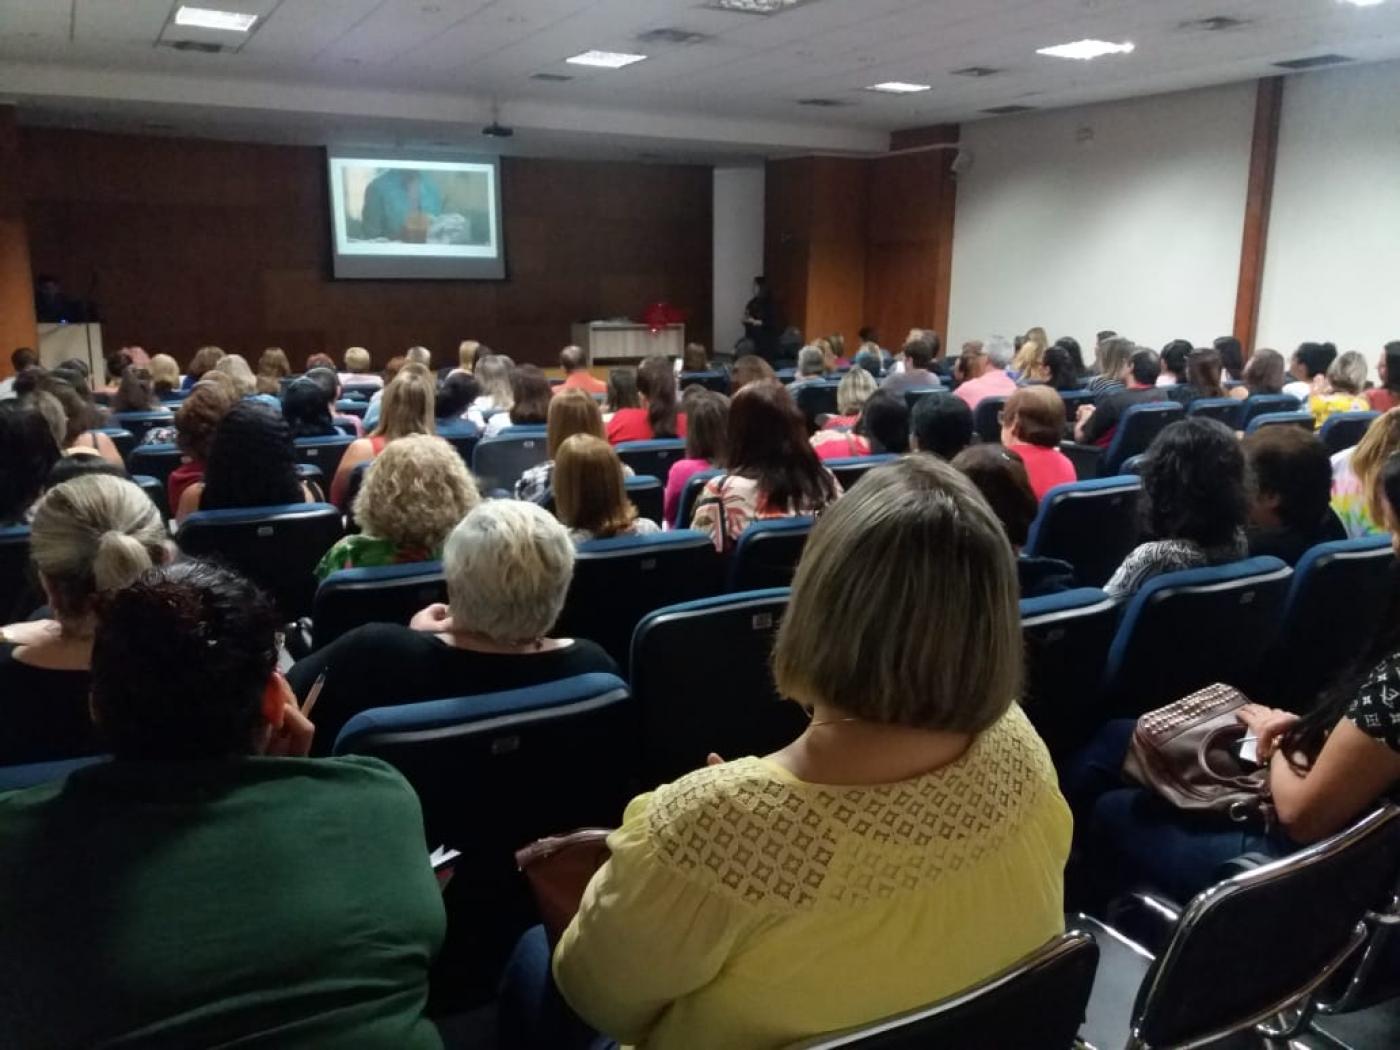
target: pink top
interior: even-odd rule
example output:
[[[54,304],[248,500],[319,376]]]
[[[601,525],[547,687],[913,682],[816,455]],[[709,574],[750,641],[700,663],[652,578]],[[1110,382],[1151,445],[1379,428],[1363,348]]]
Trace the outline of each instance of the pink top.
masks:
[[[1055,486],[1076,481],[1077,475],[1072,461],[1058,449],[1028,444],[1013,444],[1007,449],[1020,455],[1025,465],[1031,487],[1037,499],[1042,500],[1047,492]]]
[[[690,522],[679,522],[674,520],[679,507],[679,500],[688,480],[696,474],[711,469],[712,465],[708,460],[697,458],[683,458],[673,463],[669,471],[664,492],[663,516],[666,523],[672,523],[671,527],[684,529],[690,527]]]
[[[812,438],[812,445],[821,461],[869,456],[872,449],[867,438],[850,432],[830,431],[820,431]]]
[[[954,390],[954,395],[960,398],[971,408],[975,408],[979,402],[987,397],[998,396],[1009,396],[1017,387],[1016,382],[1008,376],[1004,370],[997,369],[988,371],[978,378],[964,382]]]

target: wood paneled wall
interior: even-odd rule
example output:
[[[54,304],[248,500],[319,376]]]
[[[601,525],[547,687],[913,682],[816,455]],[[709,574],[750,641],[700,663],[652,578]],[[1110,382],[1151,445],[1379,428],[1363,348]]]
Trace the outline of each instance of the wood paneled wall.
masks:
[[[23,129],[25,211],[34,270],[59,274],[69,295],[81,296],[94,283],[109,348],[134,343],[184,359],[208,341],[253,357],[266,345],[282,345],[297,363],[313,352],[364,344],[379,363],[417,343],[433,349],[435,363],[450,361],[461,338],[475,337],[519,360],[553,365],[574,321],[638,314],[650,303],[664,299],[687,311],[689,337],[709,343],[711,320],[711,172],[708,167],[579,162],[508,158],[501,164],[507,281],[338,281],[331,278],[327,187],[323,153],[320,149],[126,136],[45,129]]]
[[[37,347],[34,302],[34,287],[31,269],[23,202],[19,182],[12,174],[19,170],[20,152],[19,136],[14,107],[0,105],[0,377],[12,373],[10,354],[20,346]]]

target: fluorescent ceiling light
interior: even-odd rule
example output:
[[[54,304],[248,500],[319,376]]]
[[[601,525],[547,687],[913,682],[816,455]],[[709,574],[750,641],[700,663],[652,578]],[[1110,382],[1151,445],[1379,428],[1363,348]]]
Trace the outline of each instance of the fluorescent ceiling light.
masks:
[[[1376,6],[1385,1],[1383,0],[1339,0],[1339,2],[1359,7],[1365,7]]]
[[[1116,43],[1093,39],[1085,39],[1070,43],[1038,49],[1037,54],[1067,59],[1088,60],[1107,55],[1132,53],[1135,48],[1132,42]]]
[[[806,2],[806,0],[711,0],[709,6],[716,9],[761,15],[769,15],[776,14]]]
[[[590,50],[566,59],[566,63],[585,66],[612,69],[618,69],[645,60],[648,56],[639,54],[621,53],[596,50]]]
[[[176,12],[174,21],[177,25],[190,27],[241,32],[248,32],[260,16],[253,14],[187,6],[181,6]]]
[[[864,90],[895,94],[911,94],[930,90],[930,85],[896,81],[891,81],[870,85]]]

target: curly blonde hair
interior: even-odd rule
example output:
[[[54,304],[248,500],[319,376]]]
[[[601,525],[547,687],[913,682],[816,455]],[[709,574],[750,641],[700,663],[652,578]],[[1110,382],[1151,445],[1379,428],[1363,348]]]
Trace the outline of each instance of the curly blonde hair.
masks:
[[[418,546],[435,551],[441,547],[450,531],[482,500],[477,486],[456,451],[444,441],[431,435],[410,435],[389,443],[374,461],[354,502],[353,512],[364,533],[403,546]]]

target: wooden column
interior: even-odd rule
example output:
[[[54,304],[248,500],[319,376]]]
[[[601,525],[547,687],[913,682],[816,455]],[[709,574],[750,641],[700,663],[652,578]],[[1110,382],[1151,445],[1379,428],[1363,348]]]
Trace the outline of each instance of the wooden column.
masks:
[[[1284,84],[1284,77],[1270,77],[1258,81],[1255,116],[1233,334],[1240,340],[1247,355],[1252,353],[1256,339],[1270,215],[1276,167]]]
[[[0,377],[11,372],[10,353],[19,346],[26,346],[37,349],[37,336],[34,306],[34,290],[24,209],[24,194],[21,176],[21,155],[15,108],[11,106],[0,106]]]

